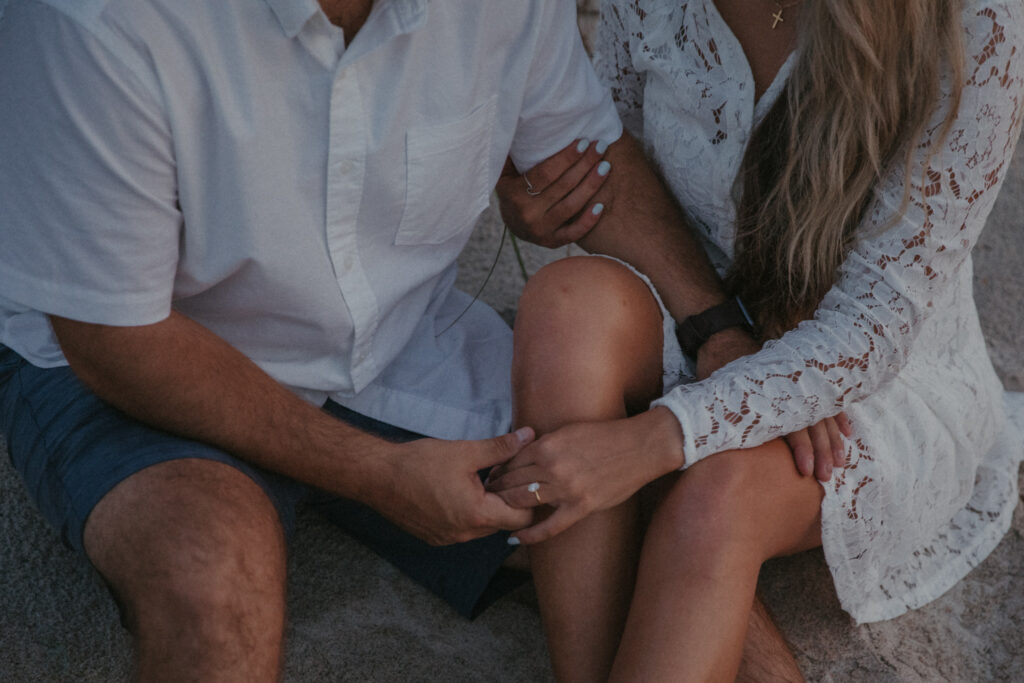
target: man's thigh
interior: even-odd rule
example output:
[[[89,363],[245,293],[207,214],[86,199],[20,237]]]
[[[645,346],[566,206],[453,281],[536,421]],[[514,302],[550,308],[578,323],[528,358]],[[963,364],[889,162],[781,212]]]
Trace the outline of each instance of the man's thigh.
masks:
[[[287,533],[294,525],[296,503],[305,495],[308,487],[254,467],[214,447],[165,433],[137,422],[98,398],[66,367],[42,369],[33,366],[12,351],[0,345],[0,433],[6,439],[10,458],[40,512],[59,532],[64,543],[78,552],[84,552],[83,536],[86,522],[97,504],[121,483],[152,466],[179,460],[193,459],[217,462],[240,471],[259,486],[273,504]]]
[[[261,470],[214,447],[155,430],[133,420],[94,395],[67,367],[44,369],[34,367],[12,351],[0,345],[0,434],[6,439],[12,464],[22,477],[33,501],[69,547],[84,554],[84,527],[94,509],[113,489],[147,469],[146,482],[158,484],[166,472],[175,477],[180,468],[152,466],[192,459],[221,463],[239,471],[260,486],[274,506],[287,536],[294,528],[297,505],[307,499],[318,511],[466,616],[473,616],[524,580],[522,574],[501,568],[511,551],[504,533],[461,544],[435,548],[402,530],[360,503],[327,495],[291,479]],[[333,416],[367,432],[392,441],[409,441],[422,436],[361,415],[330,401],[325,408]],[[206,466],[189,471],[217,471]]]
[[[467,542],[444,546],[433,546],[399,528],[370,508],[354,501],[322,494],[310,497],[310,506],[443,600],[462,615],[472,619],[497,599],[525,581],[526,574],[503,566],[514,548],[507,543],[508,533],[502,532]],[[394,442],[407,442],[423,436],[354,412],[332,401],[328,401],[324,409],[333,416],[369,433]]]

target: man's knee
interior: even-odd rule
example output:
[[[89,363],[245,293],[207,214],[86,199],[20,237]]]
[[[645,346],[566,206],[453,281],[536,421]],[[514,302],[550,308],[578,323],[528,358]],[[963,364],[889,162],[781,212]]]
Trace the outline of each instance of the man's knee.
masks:
[[[192,459],[168,461],[141,471],[122,482],[102,499],[90,516],[85,529],[85,550],[118,599],[127,624],[135,630],[154,620],[165,619],[191,623],[194,627],[218,630],[218,621],[261,621],[274,630],[283,615],[286,545],[275,507],[259,485],[235,468],[214,461]]]

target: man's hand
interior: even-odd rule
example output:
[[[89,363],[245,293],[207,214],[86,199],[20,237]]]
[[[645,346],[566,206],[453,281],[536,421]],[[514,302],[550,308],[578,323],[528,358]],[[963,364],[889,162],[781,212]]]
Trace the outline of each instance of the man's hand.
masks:
[[[647,483],[681,467],[683,460],[681,431],[674,415],[666,408],[659,407],[631,418],[610,421],[571,424],[547,434],[528,446],[505,466],[497,468],[487,482],[487,489],[497,493],[513,507],[532,509],[543,504],[554,508],[552,513],[534,525],[514,534],[513,538],[525,544],[534,544],[555,536],[592,512],[612,507],[628,499]]]
[[[379,494],[366,502],[387,518],[407,531],[433,545],[444,545],[471,540],[502,530],[516,530],[529,525],[533,511],[511,507],[499,495],[486,491],[477,471],[505,463],[535,439],[533,431],[526,427],[514,432],[493,439],[476,441],[446,441],[434,439],[424,439],[399,445],[389,464],[392,472],[390,485],[382,486]]]

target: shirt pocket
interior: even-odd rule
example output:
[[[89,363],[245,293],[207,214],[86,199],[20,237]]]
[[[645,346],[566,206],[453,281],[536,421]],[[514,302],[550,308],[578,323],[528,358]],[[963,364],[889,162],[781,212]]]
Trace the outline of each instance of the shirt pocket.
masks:
[[[407,180],[404,210],[395,241],[395,245],[424,245],[441,244],[471,227],[477,217],[489,204],[490,185],[489,160],[491,139],[496,107],[496,96],[476,107],[469,115],[453,121],[409,128],[406,139],[407,165]]]

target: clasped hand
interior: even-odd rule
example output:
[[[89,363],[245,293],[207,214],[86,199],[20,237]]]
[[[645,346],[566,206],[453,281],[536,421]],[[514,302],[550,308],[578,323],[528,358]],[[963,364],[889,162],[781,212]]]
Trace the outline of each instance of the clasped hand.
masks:
[[[555,536],[593,512],[613,507],[629,498],[647,483],[680,467],[682,463],[681,433],[675,418],[666,408],[658,408],[630,418],[610,421],[570,424],[545,435],[526,447],[508,463],[494,468],[486,484],[487,490],[496,492],[512,507],[531,509],[543,504],[554,508],[551,514],[534,525],[515,533],[513,537],[525,544],[534,544]]]
[[[532,518],[532,511],[509,506],[500,496],[485,490],[477,471],[507,462],[535,438],[530,428],[525,428],[493,439],[474,441],[447,441],[435,439],[422,439],[397,446],[392,452],[394,457],[387,458],[387,471],[364,501],[390,520],[410,533],[433,545],[444,545],[471,540],[503,530],[516,530],[528,525]]]

